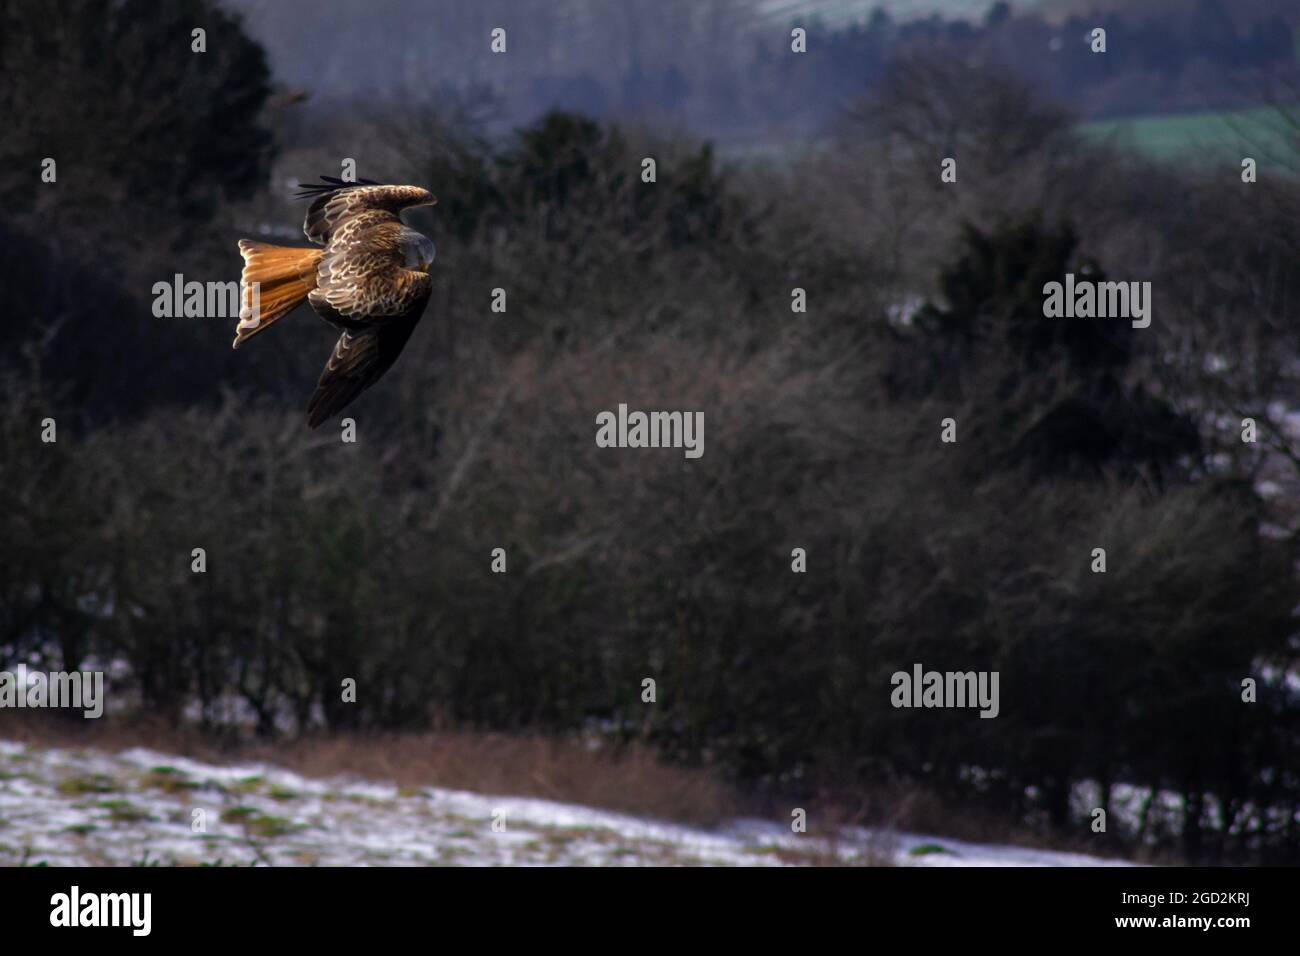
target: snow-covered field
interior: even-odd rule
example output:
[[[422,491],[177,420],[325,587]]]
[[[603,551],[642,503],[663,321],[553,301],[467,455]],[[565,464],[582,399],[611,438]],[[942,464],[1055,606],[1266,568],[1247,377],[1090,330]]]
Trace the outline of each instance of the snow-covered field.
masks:
[[[1042,866],[1112,865],[1117,862],[1082,855],[969,843],[937,837],[846,829],[833,842],[771,822],[741,819],[716,830],[704,830],[554,802],[430,788],[413,789],[349,779],[316,780],[260,763],[223,767],[137,748],[119,753],[22,745],[0,741],[0,865],[252,865],[793,865],[823,863],[947,866],[1015,865]]]

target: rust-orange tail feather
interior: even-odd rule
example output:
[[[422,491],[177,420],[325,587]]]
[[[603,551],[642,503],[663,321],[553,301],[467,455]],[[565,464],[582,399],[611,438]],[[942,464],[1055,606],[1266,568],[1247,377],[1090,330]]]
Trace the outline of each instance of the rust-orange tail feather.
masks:
[[[325,250],[318,248],[291,248],[243,239],[238,244],[244,263],[241,277],[243,290],[240,315],[233,347],[238,348],[243,342],[267,328],[302,302],[316,286],[316,268]]]

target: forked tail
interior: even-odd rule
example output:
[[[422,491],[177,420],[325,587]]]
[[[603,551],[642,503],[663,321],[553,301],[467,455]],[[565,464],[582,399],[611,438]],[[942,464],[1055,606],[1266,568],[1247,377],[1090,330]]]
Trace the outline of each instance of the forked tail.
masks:
[[[296,248],[279,246],[243,239],[238,244],[244,263],[241,277],[242,297],[237,334],[232,347],[237,348],[245,341],[270,326],[302,302],[316,286],[316,268],[325,250],[318,248]]]

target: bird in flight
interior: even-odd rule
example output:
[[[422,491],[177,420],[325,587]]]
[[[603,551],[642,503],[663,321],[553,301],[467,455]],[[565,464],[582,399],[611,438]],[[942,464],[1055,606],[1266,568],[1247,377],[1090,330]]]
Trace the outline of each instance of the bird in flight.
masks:
[[[307,407],[307,425],[313,429],[340,411],[391,368],[420,319],[432,291],[428,272],[436,253],[431,239],[401,223],[400,213],[408,207],[436,204],[436,197],[421,187],[321,177],[321,184],[300,184],[298,198],[312,198],[303,224],[306,237],[324,248],[290,248],[244,239],[237,244],[243,258],[241,310],[233,348],[265,330],[305,300],[321,318],[342,331]]]

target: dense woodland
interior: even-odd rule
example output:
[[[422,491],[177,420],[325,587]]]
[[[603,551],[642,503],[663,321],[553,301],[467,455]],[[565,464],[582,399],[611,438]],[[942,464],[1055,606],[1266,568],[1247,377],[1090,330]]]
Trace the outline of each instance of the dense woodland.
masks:
[[[76,0],[79,17],[31,18],[23,0],[0,0],[0,175],[3,399],[0,403],[0,666],[113,667],[110,706],[197,720],[214,735],[292,736],[308,732],[457,726],[647,741],[669,760],[712,767],[756,792],[844,798],[897,786],[1058,833],[1078,832],[1127,785],[1178,794],[1177,810],[1148,800],[1138,830],[1112,827],[1113,849],[1155,844],[1196,860],[1300,861],[1300,641],[1297,637],[1300,438],[1283,421],[1300,403],[1300,184],[1263,166],[1252,184],[1234,167],[1157,166],[1076,140],[1068,108],[995,68],[916,51],[895,58],[838,122],[829,147],[769,162],[721,163],[705,140],[553,110],[502,136],[485,130],[473,95],[329,110],[279,94],[264,53],[239,21],[203,0],[167,4]],[[152,285],[179,273],[205,281],[237,277],[241,234],[304,245],[288,183],[338,172],[340,157],[357,157],[359,176],[428,185],[441,202],[407,217],[439,245],[432,304],[397,366],[350,409],[359,440],[304,428],[302,408],[334,338],[306,309],[233,354],[233,319],[155,318]],[[1041,288],[1067,271],[1153,283],[1153,323],[1044,319]],[[1001,672],[1001,715],[892,709],[889,675],[912,666]],[[595,415],[619,405],[705,412],[706,454],[596,448]],[[208,54],[189,52],[193,23],[207,24]],[[958,182],[940,182],[939,159],[959,157]],[[58,183],[39,182],[44,156],[58,157]],[[957,421],[958,442],[939,442],[942,419]],[[507,313],[490,311],[493,288],[508,290]],[[508,573],[491,573],[492,549],[506,549]],[[657,159],[658,182],[640,180],[644,156]],[[807,549],[807,573],[791,573],[794,547]],[[807,290],[807,313],[791,312],[793,287]],[[356,704],[339,699],[344,678],[359,682]],[[1245,677],[1259,682],[1256,703],[1241,701]],[[1091,571],[1095,547],[1107,550],[1107,573]],[[1241,441],[1246,417],[1258,422],[1258,442]],[[43,419],[57,422],[57,443],[41,441]],[[657,680],[656,703],[641,700],[645,677]],[[1097,802],[1070,799],[1087,782]]]

